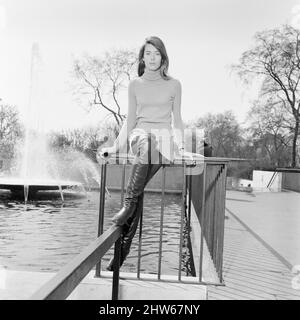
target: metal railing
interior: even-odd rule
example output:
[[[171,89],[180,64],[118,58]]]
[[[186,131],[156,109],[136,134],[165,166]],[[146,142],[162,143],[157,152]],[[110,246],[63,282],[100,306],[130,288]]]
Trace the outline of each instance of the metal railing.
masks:
[[[201,227],[201,235],[205,240],[217,273],[220,283],[224,282],[223,281],[222,271],[223,259],[224,230],[226,181],[227,171],[227,163],[230,159],[224,159],[210,158],[205,161],[203,173],[199,177],[193,176],[191,183],[193,189],[197,189],[202,191],[201,197],[194,194],[191,196]],[[201,249],[200,260],[203,255],[202,253],[203,247],[203,240],[201,240]],[[199,279],[201,279],[202,273],[201,264],[200,262]]]
[[[195,154],[195,158],[180,158],[169,164],[163,164],[161,172],[161,206],[159,240],[159,257],[157,269],[157,280],[160,281],[222,285],[222,271],[225,203],[226,175],[226,164],[231,159],[209,158],[204,158]],[[112,289],[112,300],[118,299],[119,276],[119,270],[121,251],[121,241],[122,227],[113,226],[103,233],[106,182],[107,160],[101,164],[100,200],[98,228],[98,238],[94,241],[44,285],[30,298],[34,300],[55,299],[66,299],[88,273],[96,265],[95,277],[101,277],[101,259],[114,244],[114,265]],[[183,179],[180,218],[178,268],[178,274],[177,279],[164,279],[161,274],[162,262],[163,223],[164,219],[166,175],[166,166],[181,166]],[[189,233],[191,229],[191,221],[192,207],[196,213],[201,225],[200,249],[200,262],[198,267],[199,273],[196,282],[182,278],[182,256],[184,221],[186,221],[186,227]],[[219,277],[219,282],[215,283],[203,280],[203,246],[207,244]],[[121,199],[123,205],[126,164],[133,159],[127,156],[118,155],[117,164],[122,162]],[[137,275],[136,279],[141,279],[142,216],[140,222],[138,252]],[[198,166],[203,166],[203,173],[196,175],[190,170]],[[142,280],[156,280],[146,278]]]
[[[164,281],[161,271],[162,269],[162,259],[163,253],[162,249],[164,221],[166,181],[166,167],[182,167],[182,177],[184,177],[182,182],[179,238],[178,255],[178,272],[177,277],[172,279],[173,282],[208,284],[223,284],[222,273],[224,228],[225,206],[226,176],[227,164],[231,159],[215,158],[206,158],[197,154],[193,154],[195,158],[177,158],[172,162],[168,164],[162,164],[161,171],[161,209],[159,231],[159,237],[158,260],[156,278],[151,277],[151,281],[155,280]],[[182,276],[184,229],[187,230],[187,238],[191,230],[191,211],[196,212],[201,228],[200,244],[196,247],[200,247],[200,255],[199,266],[192,266],[196,272],[188,279]],[[106,178],[107,164],[114,165],[121,165],[122,169],[120,191],[121,189],[121,207],[124,200],[125,179],[126,173],[126,166],[132,162],[133,158],[126,154],[119,154],[114,158],[106,161],[101,164],[101,182],[102,206],[99,213],[99,230],[103,229],[104,205],[104,191],[106,187]],[[208,247],[218,278],[218,282],[205,281],[203,276],[204,246]],[[141,215],[139,226],[138,243],[138,251],[136,279],[141,279],[142,235],[143,220]],[[201,174],[194,174],[196,166],[202,166],[203,170]],[[99,263],[96,272],[98,278],[101,274],[101,268]],[[148,280],[146,277],[142,280]]]

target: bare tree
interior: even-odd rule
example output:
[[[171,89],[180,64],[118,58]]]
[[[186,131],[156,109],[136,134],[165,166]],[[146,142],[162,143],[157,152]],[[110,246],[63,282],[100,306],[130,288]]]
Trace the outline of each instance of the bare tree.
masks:
[[[248,129],[256,146],[261,150],[260,155],[264,157],[265,153],[268,160],[265,164],[274,167],[287,166],[290,161],[291,156],[290,152],[292,139],[293,141],[292,126],[293,118],[285,110],[282,106],[277,103],[273,104],[273,101],[269,99],[268,101],[255,101],[252,107],[248,113],[247,119],[250,124]],[[261,149],[266,150],[264,152]]]
[[[81,59],[76,59],[74,62],[74,74],[76,81],[74,91],[76,95],[87,98],[89,107],[94,106],[102,107],[112,115],[118,127],[121,125],[126,115],[121,114],[121,106],[119,100],[119,96],[120,90],[128,85],[128,83],[132,76],[137,60],[137,55],[135,51],[131,50],[113,50],[105,53],[103,57],[96,57],[85,54]]]
[[[294,28],[288,25],[285,25],[280,28],[259,32],[254,36],[255,44],[253,48],[243,53],[238,64],[231,66],[245,82],[249,83],[255,79],[261,79],[262,82],[260,94],[260,98],[271,97],[274,102],[273,105],[269,105],[270,108],[276,104],[280,104],[286,112],[291,114],[293,118],[293,124],[292,128],[293,132],[291,166],[296,167],[297,139],[299,135],[300,109],[300,96],[299,91],[300,69],[300,55],[299,51],[300,47],[299,39],[300,35],[300,30]]]

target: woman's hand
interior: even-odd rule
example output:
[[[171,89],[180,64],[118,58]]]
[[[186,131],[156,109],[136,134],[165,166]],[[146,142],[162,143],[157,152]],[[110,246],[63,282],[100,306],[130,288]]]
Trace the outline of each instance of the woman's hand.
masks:
[[[177,149],[175,153],[175,156],[180,159],[188,160],[193,161],[194,159],[193,154],[189,152],[187,152],[183,149],[185,148],[179,148],[181,149]]]
[[[174,152],[175,152],[175,156],[179,158],[185,157],[184,156],[185,152],[183,147],[181,148],[178,147],[176,143],[175,145]]]
[[[98,161],[99,159],[103,159],[107,160],[108,159],[113,155],[117,153],[117,148],[114,146],[110,147],[105,147],[101,149],[98,149],[97,153],[97,157]]]

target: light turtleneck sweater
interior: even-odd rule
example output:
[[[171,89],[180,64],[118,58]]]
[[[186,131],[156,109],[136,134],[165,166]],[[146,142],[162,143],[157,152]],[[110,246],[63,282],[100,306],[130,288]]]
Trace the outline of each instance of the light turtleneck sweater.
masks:
[[[152,71],[145,69],[145,70],[142,76],[141,77],[141,78],[151,81],[159,80],[163,79],[160,73],[160,69],[153,71]]]
[[[145,70],[144,74],[140,77],[137,78],[132,81],[129,87],[129,104],[136,104],[128,107],[136,108],[136,128],[140,128],[148,131],[152,129],[167,129],[171,130],[172,114],[173,108],[179,107],[181,106],[175,106],[181,103],[181,89],[180,82],[177,80],[172,78],[168,80],[163,79],[160,74],[160,70],[153,71]]]
[[[180,117],[181,99],[181,84],[177,79],[171,78],[166,80],[160,75],[160,70],[152,71],[146,69],[143,75],[131,81],[128,88],[128,109],[136,113],[136,123],[131,135],[139,134],[140,130],[151,132],[156,131],[156,135],[164,136],[166,141],[170,141],[170,135],[173,136],[172,127],[172,113],[175,118]],[[165,151],[161,150],[162,153],[166,155]]]

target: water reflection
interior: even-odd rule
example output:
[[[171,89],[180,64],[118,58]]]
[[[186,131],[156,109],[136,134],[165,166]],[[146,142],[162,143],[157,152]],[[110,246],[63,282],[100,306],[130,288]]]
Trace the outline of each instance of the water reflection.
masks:
[[[0,191],[0,264],[12,269],[44,271],[57,271],[71,259],[80,252],[93,240],[97,237],[97,230],[99,203],[99,192],[88,192],[87,196],[71,194],[65,194],[65,202],[61,202],[59,192],[46,192],[34,201],[30,201],[25,205],[21,199],[13,199],[9,192]],[[145,193],[144,207],[142,246],[141,272],[157,273],[158,267],[160,212],[161,208],[160,195],[153,193]],[[163,253],[162,260],[162,274],[178,275],[179,263],[180,207],[181,195],[166,194],[162,249]],[[120,207],[120,192],[110,192],[111,196],[106,198],[104,225],[104,231],[112,225],[111,218]],[[123,266],[121,271],[130,272],[136,272],[138,252],[138,235],[133,240],[131,252]],[[187,229],[185,225],[184,232],[183,254],[182,261],[182,275],[191,275],[190,256],[188,247]],[[102,268],[104,269],[113,252],[112,247],[103,259]]]

